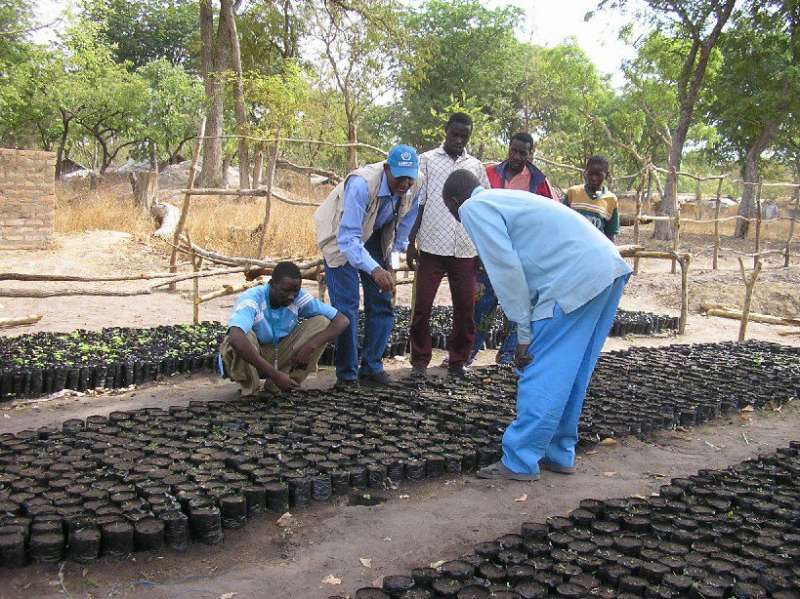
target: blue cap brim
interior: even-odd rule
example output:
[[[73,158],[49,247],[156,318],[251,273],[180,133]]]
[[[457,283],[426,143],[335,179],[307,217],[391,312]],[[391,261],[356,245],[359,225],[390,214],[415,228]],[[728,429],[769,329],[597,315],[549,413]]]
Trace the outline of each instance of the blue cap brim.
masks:
[[[397,178],[404,177],[408,177],[416,180],[418,176],[418,168],[411,167],[407,167],[391,166],[390,164],[389,168],[391,173],[393,177]]]

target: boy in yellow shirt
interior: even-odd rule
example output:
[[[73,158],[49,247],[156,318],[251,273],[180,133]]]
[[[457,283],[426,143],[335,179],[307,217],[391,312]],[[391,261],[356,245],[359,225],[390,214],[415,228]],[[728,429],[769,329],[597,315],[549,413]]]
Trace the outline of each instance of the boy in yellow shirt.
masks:
[[[613,242],[615,237],[619,232],[619,217],[617,197],[604,186],[604,182],[609,172],[609,164],[606,158],[596,155],[589,158],[584,174],[586,184],[570,187],[567,191],[562,202],[584,216],[609,239]]]

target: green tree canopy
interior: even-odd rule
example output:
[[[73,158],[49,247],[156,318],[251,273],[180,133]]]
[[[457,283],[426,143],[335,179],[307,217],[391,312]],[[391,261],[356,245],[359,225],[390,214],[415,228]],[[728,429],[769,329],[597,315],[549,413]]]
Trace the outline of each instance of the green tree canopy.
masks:
[[[429,133],[438,123],[435,113],[440,113],[456,98],[472,98],[478,101],[483,112],[507,132],[518,118],[513,99],[522,77],[526,46],[515,37],[514,27],[521,17],[521,9],[509,7],[491,9],[483,7],[479,0],[430,0],[407,15],[404,28],[413,42],[413,51],[404,59],[403,72],[400,82],[401,109],[396,112],[402,139],[422,149],[440,142],[441,133],[433,138]]]
[[[82,0],[82,15],[86,20],[96,23],[101,40],[113,49],[114,59],[120,63],[128,62],[133,68],[141,67],[154,60],[164,59],[175,65],[189,65],[198,53],[199,35],[199,22],[197,2],[193,0]]]

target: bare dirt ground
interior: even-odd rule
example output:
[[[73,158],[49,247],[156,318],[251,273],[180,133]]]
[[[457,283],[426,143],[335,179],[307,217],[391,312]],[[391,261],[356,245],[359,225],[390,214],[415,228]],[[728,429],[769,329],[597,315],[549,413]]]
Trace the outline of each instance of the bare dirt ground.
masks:
[[[659,434],[645,442],[634,438],[579,455],[579,473],[573,477],[545,476],[539,483],[488,483],[468,476],[385,491],[386,502],[373,508],[334,504],[318,505],[296,514],[291,527],[277,527],[273,516],[265,516],[237,531],[227,531],[223,545],[214,547],[193,545],[185,552],[142,553],[121,561],[103,559],[86,567],[66,562],[59,578],[59,566],[32,566],[16,572],[0,571],[0,597],[179,597],[206,598],[283,597],[298,598],[346,595],[391,573],[407,572],[411,567],[464,554],[476,543],[514,530],[523,522],[566,513],[585,497],[604,498],[653,492],[672,477],[689,474],[706,467],[723,467],[800,439],[800,407],[788,405],[779,413],[757,413],[748,419],[724,419],[711,426]],[[177,293],[158,293],[135,297],[66,297],[37,300],[0,298],[0,315],[16,316],[38,312],[45,316],[37,325],[4,331],[6,335],[110,326],[149,326],[191,321],[190,285],[184,282]],[[236,386],[213,377],[179,375],[159,384],[111,394],[92,394],[8,403],[0,406],[0,433],[17,431],[115,410],[235,397]],[[118,232],[98,231],[74,235],[60,235],[51,250],[0,253],[0,271],[115,274],[164,271],[163,251]],[[622,307],[677,314],[680,275],[669,275],[669,263],[649,261],[627,287]],[[734,255],[723,255],[723,271],[711,272],[707,253],[698,243],[698,258],[691,274],[693,310],[704,300],[740,305],[744,290]],[[775,314],[799,315],[800,268],[778,269],[771,263],[758,284],[754,309]],[[609,338],[605,350],[647,345],[735,340],[739,322],[691,313],[687,336]],[[778,336],[789,328],[750,323],[749,337],[800,346],[800,336]],[[234,300],[228,296],[203,305],[203,319],[225,320]],[[201,292],[243,282],[239,274],[224,279],[202,280]],[[334,381],[330,369],[324,369],[306,384],[325,387]],[[389,367],[398,377],[409,371],[406,360],[390,360]],[[94,284],[130,290],[145,285],[141,282]],[[411,286],[401,286],[398,300],[408,304]],[[340,586],[321,582],[329,574],[341,580]],[[480,363],[492,362],[494,352],[481,352]],[[436,302],[449,303],[445,284]],[[69,288],[69,283],[48,283],[46,288]],[[31,283],[3,282],[14,287],[34,287]],[[445,356],[436,352],[434,364]]]

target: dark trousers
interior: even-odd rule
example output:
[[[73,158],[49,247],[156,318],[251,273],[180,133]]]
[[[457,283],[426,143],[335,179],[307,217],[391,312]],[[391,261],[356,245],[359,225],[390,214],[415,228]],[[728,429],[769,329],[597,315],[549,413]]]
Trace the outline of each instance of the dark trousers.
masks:
[[[475,274],[475,259],[444,256],[420,252],[416,276],[416,287],[411,328],[411,364],[417,367],[427,367],[431,360],[432,348],[430,321],[433,303],[443,276],[447,275],[451,294],[453,309],[453,327],[448,340],[449,364],[453,366],[462,365],[467,361],[474,341],[475,327],[473,317],[476,279]]]

